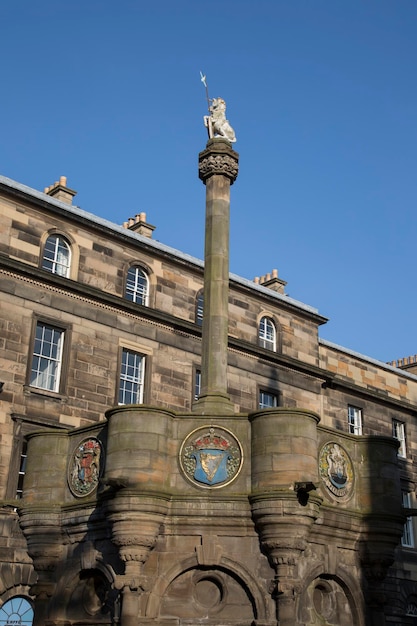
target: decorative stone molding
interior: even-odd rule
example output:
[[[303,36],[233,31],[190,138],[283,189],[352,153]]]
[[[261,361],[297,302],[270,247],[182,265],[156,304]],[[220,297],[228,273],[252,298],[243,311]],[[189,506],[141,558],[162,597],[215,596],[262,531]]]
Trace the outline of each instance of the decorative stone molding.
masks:
[[[156,537],[138,536],[133,536],[131,535],[127,536],[113,535],[113,542],[119,549],[120,558],[125,562],[132,561],[136,561],[141,563],[145,563],[150,551],[154,548],[156,541]]]
[[[221,175],[226,177],[230,180],[230,184],[233,184],[237,177],[238,173],[238,165],[239,155],[231,148],[229,143],[219,139],[213,139],[208,141],[206,150],[202,151],[199,155],[199,178],[206,184],[207,179],[214,175]]]

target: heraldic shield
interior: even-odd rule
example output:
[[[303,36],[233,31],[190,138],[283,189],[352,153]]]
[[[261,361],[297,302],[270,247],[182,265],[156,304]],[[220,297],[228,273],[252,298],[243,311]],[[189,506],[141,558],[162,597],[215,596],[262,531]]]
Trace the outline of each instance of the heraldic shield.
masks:
[[[240,443],[230,431],[216,426],[211,426],[194,430],[182,444],[180,454],[180,464],[185,476],[195,484],[201,487],[221,487],[230,483],[239,473],[242,462],[242,451]]]

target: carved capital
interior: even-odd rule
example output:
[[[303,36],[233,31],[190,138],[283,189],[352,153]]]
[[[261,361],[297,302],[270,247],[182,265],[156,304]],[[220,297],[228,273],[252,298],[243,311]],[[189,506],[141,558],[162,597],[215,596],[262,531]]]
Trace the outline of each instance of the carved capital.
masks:
[[[207,149],[199,154],[199,178],[206,184],[207,179],[214,175],[221,175],[226,177],[230,180],[230,184],[233,184],[237,177],[238,173],[238,165],[239,155],[231,148],[229,143],[222,140],[211,139],[207,145]]]
[[[128,535],[122,536],[121,534],[113,536],[113,543],[118,546],[120,557],[124,562],[132,561],[136,561],[141,563],[145,563],[148,557],[150,551],[154,548],[157,537]]]

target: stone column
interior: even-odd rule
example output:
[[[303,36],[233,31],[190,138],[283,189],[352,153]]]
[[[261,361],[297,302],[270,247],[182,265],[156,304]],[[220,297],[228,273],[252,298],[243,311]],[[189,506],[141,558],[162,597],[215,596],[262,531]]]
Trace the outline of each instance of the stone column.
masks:
[[[229,272],[229,233],[230,187],[236,179],[238,172],[238,154],[231,147],[230,143],[222,138],[209,139],[206,149],[199,156],[199,177],[206,186],[205,270],[204,277],[204,299],[202,353],[202,386],[200,398],[193,406],[193,410],[201,414],[215,415],[228,414],[233,413],[233,406],[227,393],[228,304]]]

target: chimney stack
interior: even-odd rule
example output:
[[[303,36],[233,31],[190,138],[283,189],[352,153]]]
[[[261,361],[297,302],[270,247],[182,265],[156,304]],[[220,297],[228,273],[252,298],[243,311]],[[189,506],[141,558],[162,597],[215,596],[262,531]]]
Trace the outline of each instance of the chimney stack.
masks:
[[[135,218],[129,218],[128,221],[123,223],[124,227],[145,237],[152,238],[152,234],[156,227],[146,222],[146,215],[145,211],[135,215]]]
[[[56,199],[69,205],[72,205],[72,201],[77,192],[67,187],[67,179],[65,176],[61,176],[59,180],[54,183],[51,186],[44,189],[44,193]]]

